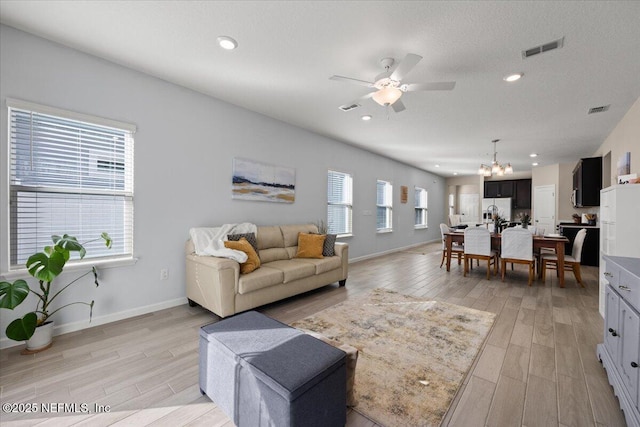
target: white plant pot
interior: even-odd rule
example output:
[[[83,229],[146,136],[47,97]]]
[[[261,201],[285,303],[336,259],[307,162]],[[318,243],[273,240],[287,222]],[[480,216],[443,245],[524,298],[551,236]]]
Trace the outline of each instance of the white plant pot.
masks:
[[[54,322],[50,321],[37,327],[33,335],[30,339],[26,341],[26,345],[27,350],[32,351],[36,351],[44,349],[48,347],[52,342],[53,333],[54,327]]]

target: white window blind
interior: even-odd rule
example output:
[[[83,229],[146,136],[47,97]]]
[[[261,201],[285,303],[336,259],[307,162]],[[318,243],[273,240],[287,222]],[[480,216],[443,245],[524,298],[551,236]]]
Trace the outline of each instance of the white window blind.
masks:
[[[414,225],[416,228],[427,227],[427,214],[428,200],[427,196],[428,194],[426,190],[419,187],[415,187],[415,220]]]
[[[72,119],[74,113],[62,111],[58,115],[52,108],[30,105],[26,108],[18,101],[16,106],[9,102],[9,140],[10,186],[9,192],[10,268],[23,268],[27,257],[51,244],[51,236],[66,234],[74,236],[82,243],[99,237],[102,232],[107,232],[113,239],[113,248],[107,249],[102,240],[87,245],[87,258],[114,258],[133,257],[133,134],[135,127],[123,124],[122,128],[103,125],[109,120],[97,118],[93,123],[81,114],[82,120]]]
[[[392,231],[392,184],[386,181],[378,180],[377,183],[377,231]]]
[[[343,235],[352,233],[352,207],[353,185],[352,176],[349,174],[328,170],[328,182],[327,197],[328,201],[327,212],[328,233]]]

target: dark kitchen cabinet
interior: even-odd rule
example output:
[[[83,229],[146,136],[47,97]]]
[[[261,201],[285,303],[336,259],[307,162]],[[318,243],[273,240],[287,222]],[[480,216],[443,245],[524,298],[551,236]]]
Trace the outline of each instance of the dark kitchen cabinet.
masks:
[[[513,201],[513,209],[531,209],[532,180],[530,179],[515,180],[515,197]]]
[[[561,224],[559,226],[560,234],[568,238],[569,242],[565,244],[565,254],[571,254],[574,240],[578,232],[584,227],[587,231],[582,250],[581,265],[594,266],[599,266],[600,254],[600,231],[598,227],[569,224],[571,225]]]
[[[573,174],[573,187],[572,200],[574,207],[583,207],[600,206],[600,191],[602,188],[602,157],[594,157],[592,158],[584,158],[580,160],[574,169]]]
[[[484,183],[484,198],[501,198],[512,197],[512,205],[514,209],[531,209],[531,193],[532,183],[531,179],[522,179],[520,180],[486,181]]]
[[[484,186],[484,198],[499,198],[514,197],[514,181],[510,180],[504,181],[485,181]]]

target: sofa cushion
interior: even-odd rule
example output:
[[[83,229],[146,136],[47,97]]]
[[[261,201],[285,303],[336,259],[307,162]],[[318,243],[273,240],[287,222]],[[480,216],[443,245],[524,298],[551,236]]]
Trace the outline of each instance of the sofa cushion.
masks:
[[[284,247],[298,246],[298,237],[299,233],[318,233],[317,226],[313,224],[301,224],[297,225],[286,225],[280,226],[284,240]]]
[[[228,240],[233,241],[238,241],[242,238],[245,238],[251,245],[256,252],[257,254],[258,249],[257,245],[257,241],[256,237],[254,233],[243,233],[239,234],[229,234],[227,237]]]
[[[257,239],[258,249],[261,250],[271,248],[284,248],[284,242],[281,230],[279,226],[262,226],[257,228]]]
[[[264,288],[283,283],[284,275],[281,270],[271,268],[264,266],[248,274],[241,275],[239,279],[239,294],[246,294]]]
[[[324,235],[304,233],[299,233],[298,240],[298,246],[296,256],[298,258],[323,258],[323,247],[325,239]]]
[[[280,260],[287,260],[291,258],[286,248],[270,248],[268,249],[264,249],[259,251],[259,255],[262,263],[266,263],[275,261]]]
[[[225,247],[230,249],[239,250],[245,253],[248,257],[246,262],[240,264],[240,273],[243,274],[251,273],[252,272],[260,267],[261,263],[260,259],[250,243],[244,237],[237,241],[225,241],[224,244]]]
[[[335,255],[335,251],[334,249],[336,241],[337,235],[335,234],[326,234],[325,237],[323,248],[323,256],[326,257],[333,256]]]
[[[281,260],[270,262],[263,265],[282,271],[284,275],[284,283],[286,283],[299,279],[312,276],[315,274],[315,267],[313,264],[305,263],[297,263],[290,260]]]
[[[298,258],[291,260],[295,262],[314,264],[315,268],[315,274],[319,274],[339,268],[341,268],[342,263],[341,258],[337,256],[331,257],[325,257],[321,259],[303,258]]]

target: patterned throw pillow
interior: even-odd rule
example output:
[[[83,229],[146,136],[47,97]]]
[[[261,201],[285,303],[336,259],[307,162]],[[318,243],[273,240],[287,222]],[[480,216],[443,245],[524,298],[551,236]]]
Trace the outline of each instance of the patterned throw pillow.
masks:
[[[226,248],[242,251],[246,253],[248,257],[246,262],[240,264],[240,270],[241,274],[246,274],[251,272],[255,270],[260,267],[261,263],[259,258],[256,252],[246,238],[242,238],[237,241],[225,241],[224,244]]]
[[[257,242],[257,241],[256,237],[254,233],[243,233],[241,234],[231,234],[227,236],[228,240],[231,241],[238,241],[242,238],[244,238],[249,242],[256,252],[258,251]]]
[[[337,235],[335,234],[326,234],[326,236],[323,247],[323,255],[324,257],[335,256],[334,246],[335,246],[336,239]]]

